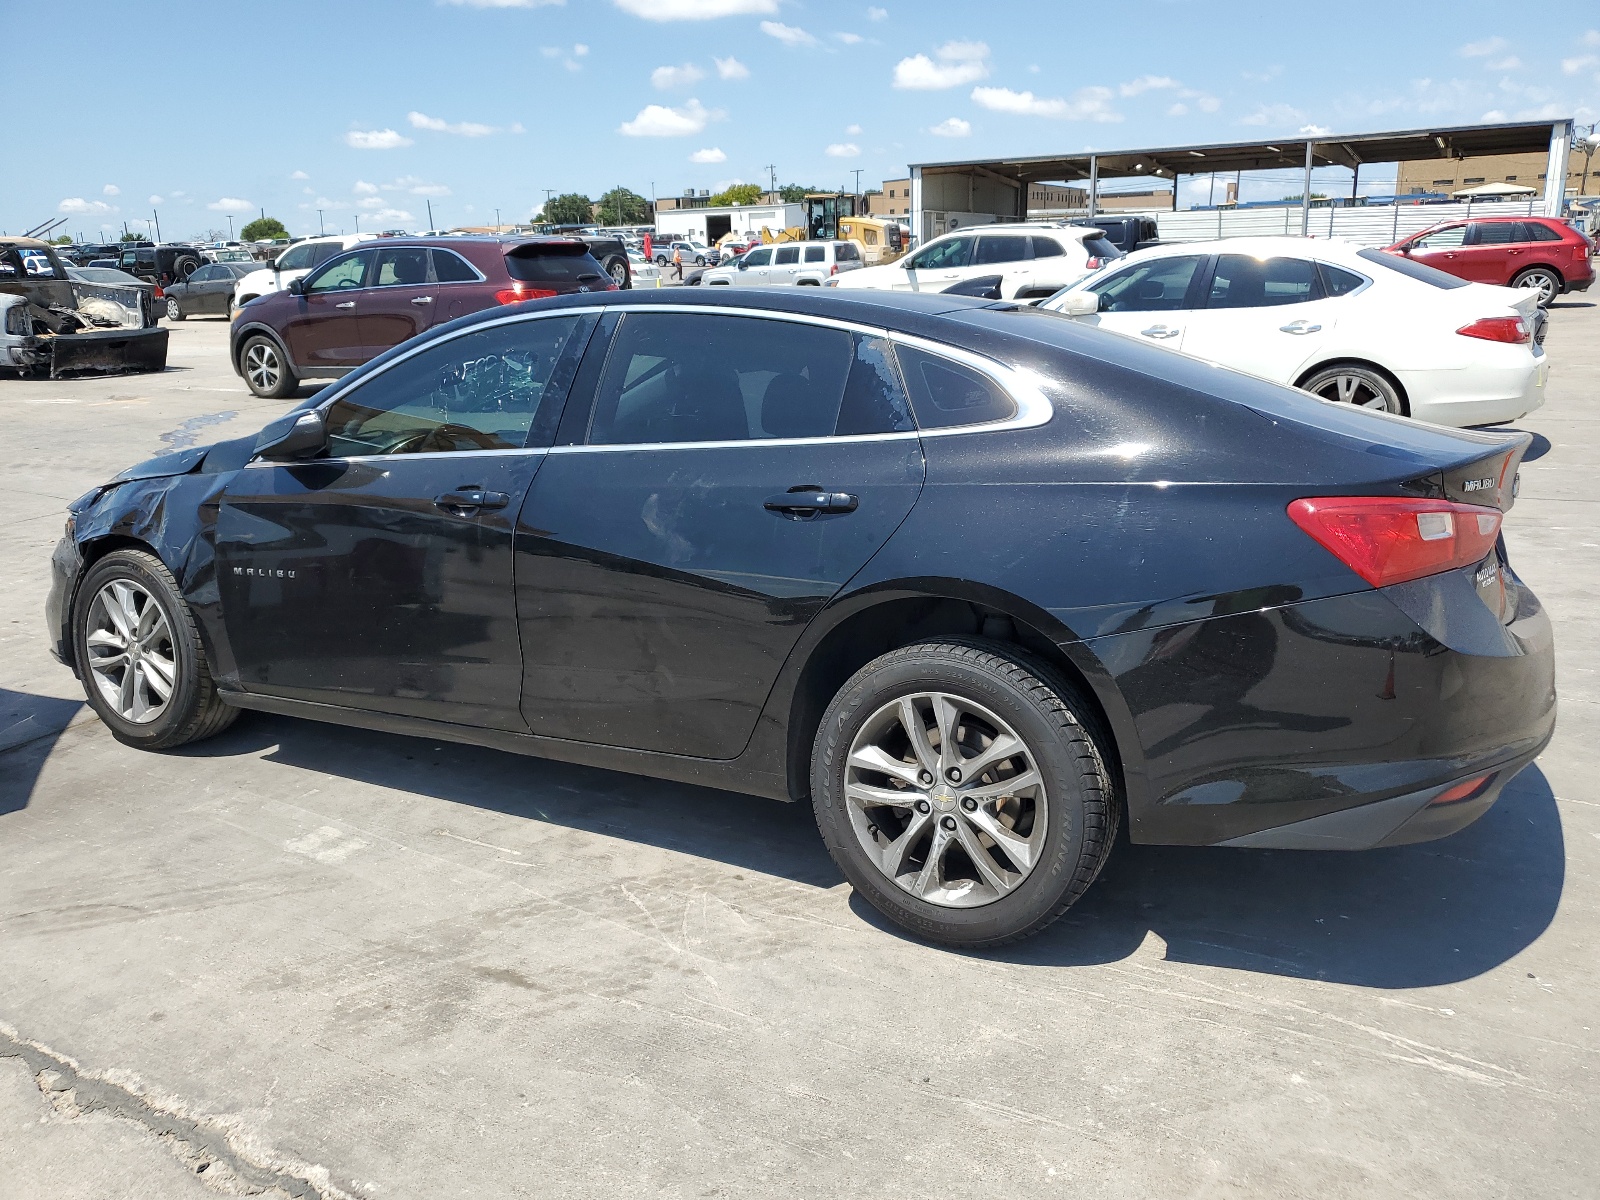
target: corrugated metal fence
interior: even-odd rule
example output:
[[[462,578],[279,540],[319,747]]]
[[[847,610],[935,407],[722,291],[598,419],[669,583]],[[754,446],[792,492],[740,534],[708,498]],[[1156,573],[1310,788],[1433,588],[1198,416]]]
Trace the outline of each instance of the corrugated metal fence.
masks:
[[[1542,199],[1536,196],[1525,199],[1438,204],[1405,204],[1358,207],[1312,207],[1309,233],[1314,237],[1336,237],[1366,246],[1388,246],[1403,237],[1446,221],[1475,217],[1539,215]],[[1300,235],[1302,210],[1299,205],[1156,213],[1161,241],[1181,242],[1252,236]]]

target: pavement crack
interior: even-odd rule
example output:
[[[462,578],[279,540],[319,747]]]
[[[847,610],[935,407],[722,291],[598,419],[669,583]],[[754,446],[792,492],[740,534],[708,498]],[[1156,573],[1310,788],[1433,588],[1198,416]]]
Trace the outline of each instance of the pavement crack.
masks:
[[[4,1021],[0,1021],[0,1059],[20,1058],[57,1114],[69,1121],[94,1112],[140,1125],[212,1189],[227,1195],[282,1197],[297,1200],[358,1200],[357,1195],[334,1184],[327,1168],[281,1155],[266,1147],[237,1117],[197,1113],[175,1098],[152,1095],[129,1071],[91,1071],[69,1057],[25,1036]]]

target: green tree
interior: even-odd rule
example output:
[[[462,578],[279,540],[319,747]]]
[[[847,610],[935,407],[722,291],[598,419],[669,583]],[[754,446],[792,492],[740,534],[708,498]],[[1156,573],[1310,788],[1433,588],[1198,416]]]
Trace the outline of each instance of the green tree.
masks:
[[[649,202],[642,196],[624,187],[617,187],[603,194],[599,201],[598,219],[602,225],[634,225],[647,223],[650,218]]]
[[[783,185],[779,188],[779,194],[782,200],[787,203],[796,203],[802,201],[808,193],[816,192],[822,190],[814,187],[807,187],[790,183]]]
[[[757,184],[735,184],[710,198],[709,202],[711,206],[748,205],[758,203],[763,190]]]
[[[145,240],[146,235],[135,233],[130,231],[123,234],[118,240],[122,242],[137,242]]]
[[[240,230],[240,239],[246,241],[258,241],[283,238],[287,238],[289,234],[286,228],[278,219],[270,217],[262,217],[248,223]]]
[[[545,205],[542,216],[543,222],[560,225],[587,225],[594,221],[593,203],[585,194],[569,193],[554,197]]]
[[[70,235],[62,234],[50,240],[52,244],[59,245],[71,245],[73,240]]]

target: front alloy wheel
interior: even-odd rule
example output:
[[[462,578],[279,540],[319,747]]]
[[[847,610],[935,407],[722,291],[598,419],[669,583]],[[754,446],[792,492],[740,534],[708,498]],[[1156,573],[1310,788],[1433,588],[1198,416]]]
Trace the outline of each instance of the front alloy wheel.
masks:
[[[262,398],[286,398],[298,388],[298,379],[289,369],[277,344],[267,337],[257,336],[250,339],[243,348],[241,359],[244,377],[252,393]]]
[[[119,579],[102,586],[89,606],[85,644],[92,681],[103,699],[123,720],[140,725],[155,721],[165,712],[176,682],[176,655],[171,626],[161,607],[143,587],[129,579]]]

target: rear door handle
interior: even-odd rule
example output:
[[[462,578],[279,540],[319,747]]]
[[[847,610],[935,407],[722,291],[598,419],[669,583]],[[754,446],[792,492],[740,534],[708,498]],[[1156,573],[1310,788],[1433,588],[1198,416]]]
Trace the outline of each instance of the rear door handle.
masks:
[[[1161,325],[1156,325],[1141,331],[1142,336],[1160,339],[1166,339],[1178,336],[1181,330]]]
[[[1280,331],[1292,334],[1302,335],[1321,331],[1321,325],[1304,320],[1297,320],[1280,327]]]
[[[336,309],[352,309],[356,307],[354,300],[335,304]]]
[[[822,491],[817,489],[806,489],[769,497],[763,504],[767,510],[798,517],[812,516],[819,513],[846,513],[855,511],[858,506],[858,497],[847,493]]]
[[[434,297],[428,296],[421,297],[412,298],[411,303],[415,305],[423,305],[432,303]]]
[[[453,515],[465,517],[475,515],[482,510],[494,510],[506,507],[509,503],[509,496],[505,493],[485,490],[480,487],[468,486],[440,495],[433,500],[435,506]]]

